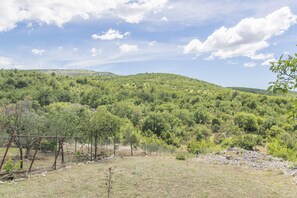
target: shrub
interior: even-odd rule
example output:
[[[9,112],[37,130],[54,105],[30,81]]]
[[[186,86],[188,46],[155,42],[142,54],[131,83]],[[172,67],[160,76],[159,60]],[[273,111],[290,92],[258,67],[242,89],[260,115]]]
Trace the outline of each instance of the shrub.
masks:
[[[192,140],[187,146],[187,148],[188,152],[196,154],[205,154],[210,152],[213,151],[215,146],[214,143],[211,142],[206,140],[199,141],[195,140]]]
[[[258,136],[250,134],[247,134],[239,136],[234,139],[234,145],[247,150],[253,150],[256,145],[260,144],[261,140],[262,139]]]
[[[223,140],[220,145],[224,148],[228,148],[233,147],[235,146],[234,141],[232,138],[227,138]]]
[[[176,159],[179,160],[184,160],[182,161],[186,160],[186,158],[185,154],[180,153],[176,155]]]
[[[4,167],[3,167],[6,173],[11,173],[19,169],[21,161],[20,161],[16,163],[14,163],[10,158],[4,165]]]
[[[200,125],[198,128],[197,126],[197,130],[195,135],[196,137],[194,138],[198,141],[200,141],[207,138],[211,135],[211,131],[204,125]]]
[[[272,126],[271,128],[266,130],[266,137],[273,138],[282,133],[285,132],[284,129],[281,128],[277,126]]]
[[[176,147],[168,145],[163,141],[155,136],[151,136],[153,137],[144,137],[142,143],[140,145],[141,148],[146,151],[151,152],[167,152],[171,153],[175,152],[176,148]]]
[[[56,150],[56,143],[55,141],[51,141],[43,140],[40,145],[41,151],[45,152],[46,151],[52,151]]]
[[[286,160],[295,161],[296,163],[297,159],[297,153],[293,150],[282,145],[281,144],[278,140],[274,139],[273,141],[268,144],[268,153],[272,155],[273,156],[282,158]]]
[[[242,128],[247,132],[252,132],[257,131],[258,125],[257,121],[257,117],[253,114],[246,113],[242,112],[235,114],[234,119],[234,123],[238,125],[238,126]]]
[[[215,144],[221,144],[224,140],[226,137],[224,133],[216,133],[215,135],[214,133],[214,137],[213,140]]]

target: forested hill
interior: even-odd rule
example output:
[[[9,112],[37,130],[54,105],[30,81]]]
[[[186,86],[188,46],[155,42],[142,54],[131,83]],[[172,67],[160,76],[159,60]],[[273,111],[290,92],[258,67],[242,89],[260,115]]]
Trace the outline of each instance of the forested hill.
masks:
[[[267,90],[254,88],[238,87],[226,87],[234,90],[236,90],[249,93],[261,94],[266,95],[283,95],[280,93],[274,93]],[[297,92],[295,91],[288,91],[289,94],[297,94]]]
[[[44,69],[42,70],[31,70],[33,71],[37,71],[49,74],[54,74],[68,76],[115,76],[115,74],[108,72],[98,72],[90,70],[71,69]]]
[[[121,120],[129,121],[134,130],[140,133],[145,141],[156,144],[163,144],[175,146],[188,145],[188,150],[195,153],[204,152],[210,148],[238,146],[252,150],[256,145],[267,146],[270,153],[284,158],[297,159],[297,140],[295,131],[297,128],[296,124],[289,122],[287,113],[295,96],[276,96],[253,94],[225,88],[205,82],[173,74],[142,74],[126,76],[106,75],[58,75],[56,71],[47,73],[36,71],[0,70],[0,102],[2,106],[24,100],[31,100],[34,111],[42,114],[43,119],[54,118],[49,115],[55,111],[63,114],[62,108],[66,108],[67,112],[76,111],[79,105],[83,108],[92,109],[104,109]],[[49,127],[42,131],[49,132]],[[59,122],[64,118],[60,115]],[[79,126],[79,123],[75,123],[74,127]]]
[[[245,92],[259,94],[269,94],[267,90],[261,89],[252,88],[240,87],[227,87],[231,89],[240,91]]]

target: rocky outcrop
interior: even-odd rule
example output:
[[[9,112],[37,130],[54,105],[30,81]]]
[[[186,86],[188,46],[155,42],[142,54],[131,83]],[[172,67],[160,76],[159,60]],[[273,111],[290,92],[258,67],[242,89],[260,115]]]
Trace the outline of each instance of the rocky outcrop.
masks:
[[[280,171],[286,175],[297,176],[297,167],[294,168],[290,166],[290,163],[280,158],[273,157],[270,155],[265,154],[255,151],[250,151],[239,148],[230,148],[220,152],[197,156],[196,160],[217,164],[233,165],[242,166],[250,168],[254,170],[275,170]]]

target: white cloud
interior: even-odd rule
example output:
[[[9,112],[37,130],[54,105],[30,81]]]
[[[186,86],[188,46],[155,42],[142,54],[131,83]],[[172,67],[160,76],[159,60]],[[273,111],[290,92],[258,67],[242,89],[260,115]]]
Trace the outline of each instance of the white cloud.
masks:
[[[0,57],[0,67],[4,67],[12,65],[11,59],[7,57]]]
[[[228,63],[226,64],[232,65],[236,65],[240,64],[236,61],[230,60],[226,62]]]
[[[246,18],[242,20],[235,26],[230,28],[222,27],[213,32],[206,40],[207,41],[202,42],[198,39],[194,39],[187,44],[184,48],[184,53],[211,53],[209,59],[214,59],[212,58],[218,57],[223,59],[228,58],[244,56],[254,60],[262,60],[269,59],[273,58],[273,54],[270,53],[266,54],[258,53],[259,51],[269,47],[269,43],[267,42],[271,37],[276,36],[282,34],[291,26],[297,22],[297,16],[292,14],[289,7],[284,7],[262,18]]]
[[[91,56],[93,56],[93,57],[101,54],[102,52],[102,50],[100,49],[98,50],[94,47],[93,47],[90,52],[91,52]]]
[[[122,39],[126,37],[126,36],[130,36],[130,33],[128,32],[126,32],[123,34],[119,31],[118,30],[110,29],[108,31],[101,35],[93,34],[92,37],[95,41],[96,39],[105,40],[109,40]]]
[[[127,2],[131,2],[129,3],[120,3],[117,7],[114,12],[115,12],[117,16],[123,19],[127,22],[132,23],[137,23],[141,22],[148,13],[153,12],[151,13],[156,13],[160,11],[166,4],[168,0],[141,0],[137,1],[125,0]],[[117,1],[121,2],[120,0]]]
[[[69,51],[72,53],[75,53],[79,51],[79,48],[75,48],[77,47],[73,48]]]
[[[290,52],[288,51],[284,51],[283,54],[286,55],[290,55]]]
[[[278,61],[274,58],[270,58],[272,59],[268,59],[261,64],[263,66],[270,66],[271,64],[271,62],[275,62]]]
[[[151,41],[150,43],[149,41],[149,46],[152,47],[156,46],[158,43],[157,41]]]
[[[30,28],[29,29],[33,27],[33,24],[31,23],[27,23],[26,28]]]
[[[135,52],[139,50],[138,46],[137,45],[123,44],[118,46],[120,47],[119,48],[121,52],[126,53],[131,52]]]
[[[84,19],[95,18],[101,18],[106,16],[120,18],[129,23],[138,23],[142,21],[147,14],[156,12],[162,9],[166,4],[168,0],[141,0],[137,1],[125,0],[102,0],[98,1],[90,0],[63,0],[65,1],[57,0],[44,0],[40,1],[28,0],[24,1],[0,0],[0,6],[1,10],[0,15],[0,31],[8,31],[15,28],[17,24],[23,21],[30,21],[49,25],[54,24],[60,27],[64,24],[78,18]]]
[[[24,69],[27,68],[23,65],[18,64],[16,61],[9,57],[0,56],[0,68],[3,69]]]
[[[168,22],[168,18],[164,16],[164,17],[161,18],[161,21],[166,22]]]
[[[46,50],[42,49],[33,49],[31,50],[32,54],[40,56],[45,54],[46,52]]]
[[[251,68],[256,66],[256,63],[254,62],[247,62],[249,63],[244,63],[244,67],[248,67]]]

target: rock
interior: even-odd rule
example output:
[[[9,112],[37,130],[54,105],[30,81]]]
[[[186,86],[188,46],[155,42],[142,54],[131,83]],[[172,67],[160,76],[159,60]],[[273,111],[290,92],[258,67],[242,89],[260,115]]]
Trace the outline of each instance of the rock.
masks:
[[[273,157],[269,155],[260,153],[257,151],[250,151],[239,148],[233,147],[235,148],[229,148],[223,151],[221,151],[215,154],[214,153],[203,155],[198,156],[199,159],[210,163],[229,165],[233,165],[242,166],[250,168],[254,170],[275,170],[280,171],[285,174],[290,175],[297,176],[297,168],[293,169],[291,168],[290,170],[288,162],[282,159]]]

